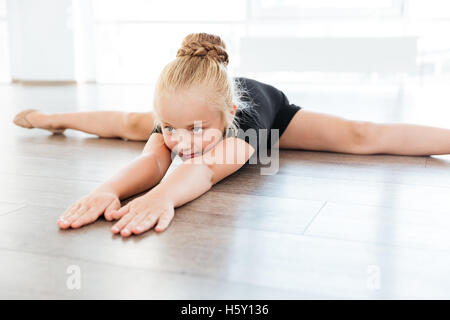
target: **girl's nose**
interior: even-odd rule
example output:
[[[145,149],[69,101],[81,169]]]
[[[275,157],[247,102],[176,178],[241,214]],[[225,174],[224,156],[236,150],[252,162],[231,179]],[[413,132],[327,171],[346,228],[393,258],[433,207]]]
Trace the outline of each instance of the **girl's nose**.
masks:
[[[193,141],[192,137],[189,133],[185,132],[180,132],[174,137],[177,142],[177,149],[181,151],[182,150],[190,149],[193,143]]]

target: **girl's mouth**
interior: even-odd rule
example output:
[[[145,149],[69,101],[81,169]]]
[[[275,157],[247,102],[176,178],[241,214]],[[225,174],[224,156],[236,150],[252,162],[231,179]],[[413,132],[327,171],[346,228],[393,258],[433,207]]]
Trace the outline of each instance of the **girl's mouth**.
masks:
[[[182,158],[184,158],[189,159],[194,157],[200,155],[200,153],[193,153],[189,154],[182,154]]]

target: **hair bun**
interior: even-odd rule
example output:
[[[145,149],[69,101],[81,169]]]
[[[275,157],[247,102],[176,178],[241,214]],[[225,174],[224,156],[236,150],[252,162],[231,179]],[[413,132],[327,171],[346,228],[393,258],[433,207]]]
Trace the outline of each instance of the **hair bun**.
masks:
[[[212,34],[202,33],[193,33],[186,36],[183,41],[181,47],[178,51],[176,57],[189,56],[198,56],[203,57],[208,56],[212,58],[226,66],[229,64],[229,59],[228,55],[226,51],[226,46],[220,37]]]

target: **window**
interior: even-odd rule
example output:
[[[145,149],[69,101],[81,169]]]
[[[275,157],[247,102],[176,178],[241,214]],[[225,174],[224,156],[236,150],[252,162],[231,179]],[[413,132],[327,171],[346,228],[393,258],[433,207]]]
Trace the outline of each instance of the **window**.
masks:
[[[230,70],[235,74],[244,76],[240,62],[245,61],[244,57],[253,54],[254,50],[247,52],[240,40],[246,38],[285,38],[294,39],[315,38],[321,40],[326,44],[336,38],[358,38],[363,39],[399,37],[403,39],[417,37],[416,48],[410,52],[416,55],[420,75],[450,74],[450,39],[447,34],[450,29],[450,3],[446,0],[340,0],[232,0],[228,1],[194,0],[189,1],[175,0],[160,1],[152,0],[92,0],[92,28],[95,40],[88,47],[96,47],[91,53],[96,82],[105,83],[154,83],[164,65],[174,58],[184,36],[192,32],[205,32],[219,34],[227,44],[230,55]],[[272,72],[271,76],[277,77],[282,81],[290,77],[297,80],[314,81],[343,79],[382,78],[382,73],[375,75],[361,72],[332,74],[318,70],[314,74],[297,71],[287,74]],[[348,70],[354,70],[352,61],[348,61]],[[269,64],[278,57],[266,57]],[[250,74],[259,78],[262,74]],[[302,59],[300,51],[298,59]]]
[[[218,22],[241,21],[246,18],[246,0],[230,0],[221,2],[208,0],[192,0],[188,1],[172,0],[164,0],[166,1],[155,0],[94,0],[94,13],[97,22],[113,21],[118,22],[135,22],[139,21],[143,22],[186,21],[202,22],[214,21]]]
[[[341,0],[337,1],[331,0],[304,0],[300,1],[292,0],[251,0],[252,13],[255,19],[292,19],[303,18],[307,19],[328,18],[365,18],[374,16],[383,17],[401,16],[403,11],[405,0]]]

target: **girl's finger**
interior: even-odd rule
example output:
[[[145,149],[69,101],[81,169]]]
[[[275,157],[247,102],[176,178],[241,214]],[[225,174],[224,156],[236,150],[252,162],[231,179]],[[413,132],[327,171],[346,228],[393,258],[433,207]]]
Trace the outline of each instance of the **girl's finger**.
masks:
[[[66,217],[70,215],[74,210],[78,209],[81,205],[78,201],[77,203],[75,203],[68,207],[63,213],[60,217]]]
[[[63,228],[70,226],[67,221],[70,216],[76,212],[80,206],[80,203],[75,203],[65,210],[64,213],[60,215],[60,216],[57,220],[58,225]]]
[[[128,204],[118,210],[112,212],[111,214],[112,218],[117,220],[118,219],[122,218],[123,216],[129,212],[129,208],[130,206]]]
[[[120,201],[117,199],[115,199],[108,205],[104,213],[105,218],[107,221],[111,221],[114,219],[112,213],[120,209]]]
[[[145,219],[141,220],[139,224],[131,231],[136,234],[140,234],[150,229],[154,226],[158,219],[159,215],[153,213],[146,216]]]
[[[149,212],[146,212],[142,210],[137,209],[133,209],[137,211],[135,212],[141,212],[137,214],[136,214],[134,218],[126,225],[124,229],[126,229],[130,231],[130,233],[134,233],[134,230],[137,225],[149,215]]]
[[[167,211],[163,213],[159,218],[157,226],[155,227],[155,231],[160,232],[164,231],[168,226],[172,220],[174,215],[173,212]]]
[[[133,213],[131,212],[124,216],[111,228],[112,232],[116,234],[122,231],[122,230],[134,217]]]
[[[71,226],[72,222],[76,220],[79,216],[83,215],[85,212],[89,210],[89,207],[83,206],[85,205],[80,205],[77,209],[73,211],[70,215],[65,217],[64,222],[64,228],[67,228]]]
[[[103,211],[103,207],[91,207],[90,209],[86,211],[83,215],[78,216],[78,218],[72,222],[71,227],[74,228],[78,228],[84,225],[94,222],[100,215]]]

